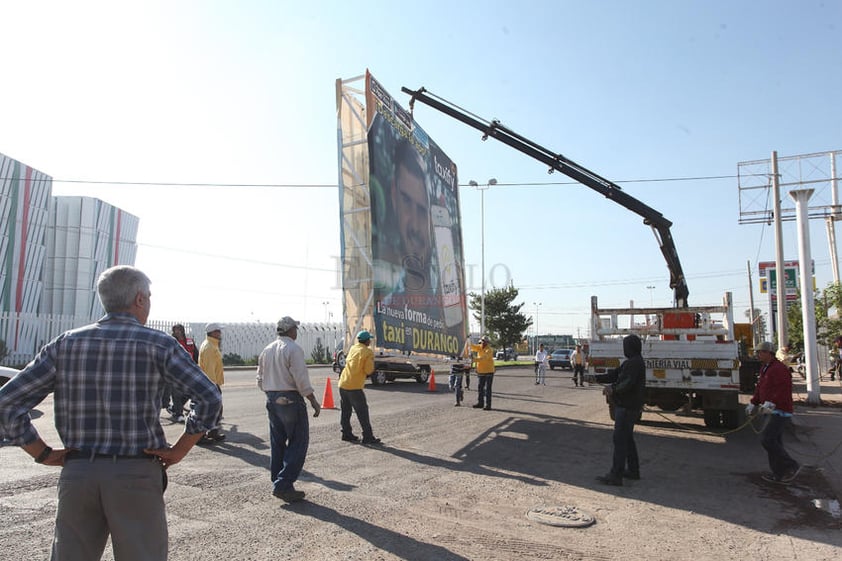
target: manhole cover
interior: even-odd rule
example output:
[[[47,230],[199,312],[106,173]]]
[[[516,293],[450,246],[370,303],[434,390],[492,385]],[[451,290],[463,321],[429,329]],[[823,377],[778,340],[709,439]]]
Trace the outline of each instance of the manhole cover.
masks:
[[[585,527],[594,523],[595,519],[592,515],[572,505],[562,505],[560,506],[544,506],[535,508],[528,511],[526,515],[528,519],[547,525],[562,527]]]

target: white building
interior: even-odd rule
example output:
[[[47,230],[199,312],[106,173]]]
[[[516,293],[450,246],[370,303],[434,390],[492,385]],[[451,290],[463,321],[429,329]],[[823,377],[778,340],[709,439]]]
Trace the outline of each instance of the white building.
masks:
[[[108,267],[120,264],[134,265],[137,249],[136,238],[139,222],[138,218],[102,201],[85,197],[51,197],[52,177],[0,153],[0,336],[9,351],[5,364],[18,364],[28,361],[43,344],[63,330],[90,322],[102,315],[102,308],[95,291],[95,283],[99,274]]]

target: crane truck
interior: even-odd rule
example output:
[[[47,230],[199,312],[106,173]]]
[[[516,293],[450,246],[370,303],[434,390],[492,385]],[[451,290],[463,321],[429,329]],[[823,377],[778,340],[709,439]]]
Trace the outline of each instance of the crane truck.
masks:
[[[689,291],[671,232],[672,223],[659,212],[628,194],[618,185],[556,152],[552,151],[504,126],[499,120],[483,120],[422,88],[415,90],[403,87],[402,91],[410,96],[410,113],[414,112],[414,103],[419,101],[481,132],[483,140],[493,138],[548,166],[550,173],[557,171],[592,189],[643,218],[644,224],[652,228],[669,270],[674,308],[599,309],[596,298],[591,299],[592,317],[589,365],[596,373],[618,366],[623,357],[621,339],[624,334],[638,333],[644,341],[644,357],[647,362],[647,403],[666,410],[703,408],[706,426],[736,427],[739,421],[739,372],[738,345],[733,336],[732,302],[729,294],[720,306],[690,308],[688,302]],[[649,318],[639,323],[634,318]],[[725,316],[717,321],[716,314]]]

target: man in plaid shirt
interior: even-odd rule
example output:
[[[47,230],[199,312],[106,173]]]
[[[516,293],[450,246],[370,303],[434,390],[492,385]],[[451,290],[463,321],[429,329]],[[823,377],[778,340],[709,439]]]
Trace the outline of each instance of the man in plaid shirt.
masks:
[[[115,559],[165,560],[168,552],[168,532],[163,496],[166,468],[179,462],[215,421],[221,406],[221,393],[171,335],[144,326],[150,312],[150,279],[135,267],[117,266],[104,271],[97,281],[97,292],[107,314],[94,324],[65,332],[46,345],[32,362],[0,389],[0,432],[41,464],[62,467],[58,485],[58,503],[51,559],[100,559],[110,533]],[[194,398],[196,405],[186,421],[185,430],[173,446],[168,444],[159,419],[161,398],[166,384]],[[51,449],[31,422],[30,411],[53,392],[55,425],[64,448]]]

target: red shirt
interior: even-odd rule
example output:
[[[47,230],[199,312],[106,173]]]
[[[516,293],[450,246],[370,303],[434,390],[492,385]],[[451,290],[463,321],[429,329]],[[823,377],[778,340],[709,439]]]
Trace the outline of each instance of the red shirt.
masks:
[[[751,403],[759,405],[766,401],[774,403],[777,409],[787,413],[793,413],[792,388],[792,378],[788,368],[781,362],[774,357],[770,363],[761,368],[760,375]]]

